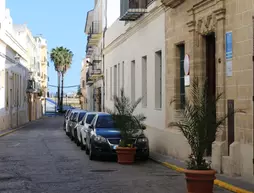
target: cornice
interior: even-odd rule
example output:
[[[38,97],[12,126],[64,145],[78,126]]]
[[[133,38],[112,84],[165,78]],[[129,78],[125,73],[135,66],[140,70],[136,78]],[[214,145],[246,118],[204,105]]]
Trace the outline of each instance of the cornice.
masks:
[[[163,5],[160,5],[160,6],[154,9],[150,12],[145,17],[141,18],[139,22],[137,22],[134,26],[127,28],[125,33],[119,36],[114,40],[103,50],[103,54],[106,54],[110,52],[115,48],[121,44],[125,41],[131,36],[141,29],[143,27],[149,23],[154,19],[161,15],[163,13],[165,13],[165,10]]]
[[[12,41],[14,43],[24,52],[26,52],[26,49],[13,37],[11,33],[9,33],[6,29],[6,36],[8,36]]]
[[[186,0],[161,0],[162,3],[166,6],[167,6],[171,8],[175,8],[184,2]]]

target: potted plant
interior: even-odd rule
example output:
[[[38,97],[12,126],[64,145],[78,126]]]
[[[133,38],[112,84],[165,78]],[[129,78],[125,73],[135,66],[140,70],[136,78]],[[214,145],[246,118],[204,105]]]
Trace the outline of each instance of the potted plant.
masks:
[[[113,112],[109,110],[108,110],[111,115],[112,113],[112,117],[115,123],[116,128],[120,129],[121,138],[119,146],[116,149],[117,154],[118,158],[118,163],[123,164],[129,164],[133,163],[135,159],[136,149],[133,145],[135,141],[136,136],[140,131],[145,129],[145,127],[143,123],[145,121],[146,117],[142,114],[138,114],[134,115],[134,112],[139,103],[142,101],[142,98],[137,99],[136,101],[132,103],[129,98],[125,96],[124,91],[122,88],[120,91],[120,95],[118,96],[115,95],[113,98],[114,104],[114,110]]]
[[[206,79],[203,84],[200,84],[198,78],[194,76],[191,86],[188,98],[186,96],[185,102],[181,111],[182,117],[178,122],[173,122],[169,123],[169,127],[176,127],[180,129],[184,136],[187,140],[189,144],[191,149],[191,153],[187,162],[187,169],[184,171],[186,178],[188,192],[199,193],[213,193],[213,187],[216,171],[211,168],[211,162],[209,162],[205,159],[205,155],[208,149],[210,148],[216,137],[216,134],[219,128],[224,124],[226,119],[233,114],[237,112],[244,112],[241,110],[234,110],[231,114],[226,114],[220,117],[216,113],[216,106],[221,98],[223,93],[218,94],[214,97],[209,97],[207,93],[208,93],[208,82]]]

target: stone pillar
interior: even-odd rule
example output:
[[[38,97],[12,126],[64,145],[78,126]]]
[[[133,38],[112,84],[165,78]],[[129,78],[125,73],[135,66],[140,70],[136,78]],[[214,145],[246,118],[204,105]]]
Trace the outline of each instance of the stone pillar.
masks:
[[[224,9],[220,9],[215,12],[215,14],[217,23],[216,28],[215,35],[216,33],[216,84],[217,94],[219,93],[223,93],[223,95],[217,106],[217,115],[220,116],[224,116],[227,111],[226,106],[226,91],[225,78],[226,80],[225,73],[226,68],[225,59],[225,46],[224,48],[225,42],[225,11]],[[212,146],[212,166],[217,172],[221,172],[222,168],[222,157],[226,155],[227,155],[227,151],[226,134],[226,130],[227,126],[225,125],[224,127],[219,130],[215,141]]]

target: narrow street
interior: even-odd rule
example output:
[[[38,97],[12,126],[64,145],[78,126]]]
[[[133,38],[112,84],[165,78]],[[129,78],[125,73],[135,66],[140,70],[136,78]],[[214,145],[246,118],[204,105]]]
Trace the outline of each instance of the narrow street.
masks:
[[[54,117],[50,118],[44,118],[30,124],[26,127],[6,136],[0,138],[0,193],[73,193],[77,192],[102,193],[179,193],[186,193],[186,188],[183,174],[173,171],[151,161],[144,162],[140,162],[130,166],[120,165],[114,161],[90,161],[87,155],[68,138],[62,128],[63,121],[63,117]],[[216,193],[229,192],[216,187],[214,192]]]

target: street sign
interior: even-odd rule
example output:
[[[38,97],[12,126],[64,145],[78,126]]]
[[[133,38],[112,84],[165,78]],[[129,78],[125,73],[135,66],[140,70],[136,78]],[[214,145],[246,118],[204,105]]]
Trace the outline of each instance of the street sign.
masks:
[[[226,35],[226,60],[231,60],[232,58],[232,32],[227,32]]]
[[[225,44],[226,46],[225,50],[226,48],[226,73],[227,77],[231,77],[232,75],[232,62],[233,52],[232,45],[233,47],[232,42],[232,32],[230,31],[231,32],[227,32],[226,35],[225,42],[226,40]]]
[[[185,86],[189,86],[190,84],[190,75],[189,77],[190,71],[190,58],[188,54],[186,54],[184,60],[184,69],[185,75],[184,79],[185,83]]]

